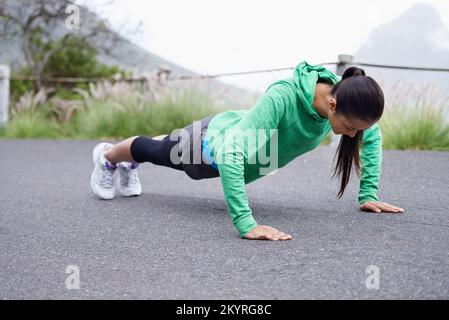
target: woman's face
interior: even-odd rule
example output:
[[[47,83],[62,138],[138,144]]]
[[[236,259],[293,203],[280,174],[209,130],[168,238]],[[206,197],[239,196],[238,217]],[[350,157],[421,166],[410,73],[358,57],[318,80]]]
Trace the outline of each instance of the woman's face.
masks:
[[[333,131],[336,134],[341,134],[349,136],[354,137],[358,131],[367,129],[373,125],[376,121],[367,122],[366,120],[362,120],[358,118],[351,117],[347,117],[342,114],[338,112],[337,101],[336,97],[329,93],[327,97],[327,103],[328,107],[327,116]]]
[[[343,115],[336,112],[336,111],[330,113],[329,117],[329,121],[331,125],[332,129],[335,134],[341,134],[349,136],[353,138],[358,131],[367,129],[372,126],[376,122],[367,122],[363,120],[355,118],[348,118]]]

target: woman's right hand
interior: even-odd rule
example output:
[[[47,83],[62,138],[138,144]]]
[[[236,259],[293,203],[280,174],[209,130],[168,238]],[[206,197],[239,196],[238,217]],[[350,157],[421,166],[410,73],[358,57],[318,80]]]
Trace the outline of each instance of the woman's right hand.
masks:
[[[244,236],[245,239],[254,240],[270,240],[274,241],[281,240],[281,241],[290,240],[293,238],[292,236],[272,227],[268,226],[260,225],[258,225],[255,227]]]

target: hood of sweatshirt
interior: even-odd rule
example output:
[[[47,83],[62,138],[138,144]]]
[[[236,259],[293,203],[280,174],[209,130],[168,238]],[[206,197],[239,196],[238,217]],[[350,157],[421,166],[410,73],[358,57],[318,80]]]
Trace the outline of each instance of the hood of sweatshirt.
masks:
[[[313,106],[313,102],[315,93],[316,84],[319,78],[323,79],[330,84],[334,85],[342,79],[324,67],[320,65],[311,65],[306,62],[307,61],[303,61],[298,64],[293,73],[293,80],[295,87],[297,95],[308,114],[310,114],[314,119],[322,121],[326,119],[318,114]]]

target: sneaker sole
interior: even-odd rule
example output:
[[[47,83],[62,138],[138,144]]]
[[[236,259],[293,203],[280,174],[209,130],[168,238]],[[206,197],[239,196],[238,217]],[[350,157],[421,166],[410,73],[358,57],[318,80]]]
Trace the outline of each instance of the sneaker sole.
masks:
[[[139,191],[130,192],[122,190],[119,189],[119,194],[120,192],[121,196],[128,197],[136,197],[140,195],[141,195],[142,192],[141,187]]]

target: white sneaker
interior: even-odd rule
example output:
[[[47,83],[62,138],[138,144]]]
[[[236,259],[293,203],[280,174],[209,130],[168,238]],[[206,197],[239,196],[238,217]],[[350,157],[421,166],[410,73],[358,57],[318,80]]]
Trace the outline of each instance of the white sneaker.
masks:
[[[104,153],[107,149],[113,145],[109,143],[100,143],[95,146],[93,153],[93,161],[95,166],[92,174],[90,184],[91,188],[95,195],[105,200],[112,199],[115,197],[114,175],[117,165],[112,164],[104,157]]]
[[[139,165],[138,163],[125,162],[121,162],[117,164],[119,172],[119,179],[118,188],[121,195],[126,197],[137,196],[142,193],[142,187],[138,176],[137,169]]]

